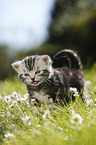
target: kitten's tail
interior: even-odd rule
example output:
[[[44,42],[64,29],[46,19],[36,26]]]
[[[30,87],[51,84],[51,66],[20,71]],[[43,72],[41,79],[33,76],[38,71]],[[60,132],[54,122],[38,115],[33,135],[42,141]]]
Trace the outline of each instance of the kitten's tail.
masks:
[[[66,66],[66,63],[69,67],[77,69],[82,69],[82,67],[81,62],[79,56],[72,50],[66,49],[64,50],[63,50],[57,53],[53,58],[54,64],[53,64],[55,68],[57,67],[61,67]]]

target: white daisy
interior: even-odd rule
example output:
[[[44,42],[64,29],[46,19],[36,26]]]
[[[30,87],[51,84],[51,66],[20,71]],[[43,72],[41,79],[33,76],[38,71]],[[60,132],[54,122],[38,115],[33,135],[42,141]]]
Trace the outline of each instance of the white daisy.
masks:
[[[50,113],[50,111],[49,110],[45,110],[44,114],[43,115],[43,119],[47,119],[46,118]]]
[[[6,103],[12,102],[11,101],[11,96],[9,94],[8,96],[4,96],[4,99]]]
[[[14,137],[14,135],[10,133],[8,133],[4,135],[5,138],[12,137]]]
[[[58,128],[58,129],[62,131],[63,129],[63,127],[62,129],[59,125]]]
[[[86,100],[87,106],[92,106],[93,104],[93,99],[86,99],[85,102]]]
[[[79,94],[77,88],[73,87],[70,87],[70,92],[73,92],[74,93],[73,96],[77,96],[78,98]]]
[[[72,116],[70,120],[71,123],[74,124],[82,124],[83,118],[78,114],[74,114],[76,113],[72,114]]]
[[[29,97],[29,94],[27,92],[24,96],[24,98],[26,101]]]
[[[17,106],[18,106],[17,103],[17,101],[13,101],[11,105],[9,105],[9,109],[10,108],[16,105]]]
[[[3,98],[0,94],[0,98],[2,101]]]

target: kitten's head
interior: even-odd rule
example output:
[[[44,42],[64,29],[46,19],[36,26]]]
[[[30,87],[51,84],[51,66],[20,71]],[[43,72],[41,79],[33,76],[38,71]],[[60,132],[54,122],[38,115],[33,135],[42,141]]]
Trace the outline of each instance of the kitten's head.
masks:
[[[44,82],[45,81],[53,75],[54,71],[52,67],[52,62],[51,58],[47,55],[36,55],[32,56],[28,56],[21,61],[14,62],[12,65],[13,68],[17,71],[19,78],[19,80],[26,84],[33,86],[37,86]]]

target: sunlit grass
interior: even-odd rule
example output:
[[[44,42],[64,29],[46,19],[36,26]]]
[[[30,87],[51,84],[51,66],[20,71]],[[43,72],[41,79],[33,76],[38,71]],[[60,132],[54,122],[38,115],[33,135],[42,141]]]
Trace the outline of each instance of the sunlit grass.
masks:
[[[3,144],[8,145],[41,145],[76,145],[74,144],[83,145],[92,145],[96,144],[96,140],[95,136],[96,132],[96,79],[95,75],[96,73],[96,69],[95,67],[89,70],[85,70],[85,77],[87,82],[86,84],[86,88],[85,92],[86,96],[86,102],[82,102],[81,98],[78,97],[78,93],[75,93],[76,101],[66,105],[67,106],[62,106],[53,104],[51,105],[43,104],[39,107],[34,107],[33,103],[34,101],[33,99],[31,106],[31,108],[28,101],[28,95],[27,91],[26,86],[19,82],[17,78],[13,78],[12,80],[7,80],[3,82],[0,83],[0,144],[3,145]]]

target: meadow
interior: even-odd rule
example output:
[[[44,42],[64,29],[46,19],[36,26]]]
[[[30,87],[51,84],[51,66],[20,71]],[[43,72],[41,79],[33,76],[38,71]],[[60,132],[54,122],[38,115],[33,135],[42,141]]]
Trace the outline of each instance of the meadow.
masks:
[[[54,104],[51,105],[43,104],[39,107],[36,107],[32,104],[34,104],[34,100],[32,100],[31,107],[28,100],[28,95],[27,91],[26,86],[19,82],[17,78],[18,77],[15,77],[9,80],[5,80],[4,82],[0,81],[0,145],[55,145],[96,145],[96,136],[95,138],[96,132],[96,65],[95,65],[90,69],[88,69],[84,70],[85,77],[86,81],[85,96],[86,98],[84,102],[81,99],[76,89],[71,87],[71,91],[75,92],[76,101],[63,106]]]

